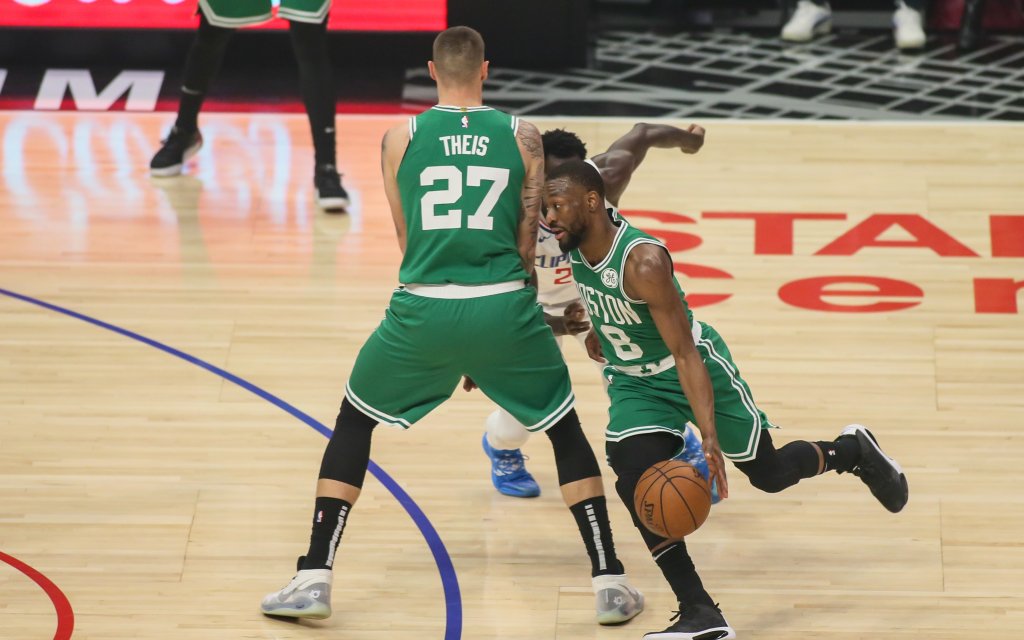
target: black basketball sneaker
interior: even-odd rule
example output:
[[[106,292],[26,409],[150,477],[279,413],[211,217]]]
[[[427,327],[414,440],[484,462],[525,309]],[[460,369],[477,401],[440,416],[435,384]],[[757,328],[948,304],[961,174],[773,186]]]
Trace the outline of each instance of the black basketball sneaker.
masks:
[[[643,640],[723,640],[736,638],[735,632],[728,624],[721,613],[717,605],[699,604],[689,605],[685,607],[681,603],[680,608],[671,619],[674,623],[663,631],[647,633],[643,636]]]
[[[881,449],[872,433],[864,425],[852,424],[844,428],[841,435],[851,435],[857,438],[861,450],[860,458],[852,471],[867,485],[871,492],[886,509],[894,513],[901,511],[907,503],[909,498],[908,482],[899,463],[885,454]]]
[[[325,164],[317,166],[314,177],[314,185],[316,193],[317,204],[326,211],[340,211],[346,209],[349,204],[349,197],[347,192],[341,184],[341,177],[333,164]]]
[[[202,146],[203,140],[199,131],[185,132],[174,126],[166,138],[162,142],[162,146],[152,159],[150,165],[150,175],[161,177],[177,176],[181,173],[183,164],[196,154]]]

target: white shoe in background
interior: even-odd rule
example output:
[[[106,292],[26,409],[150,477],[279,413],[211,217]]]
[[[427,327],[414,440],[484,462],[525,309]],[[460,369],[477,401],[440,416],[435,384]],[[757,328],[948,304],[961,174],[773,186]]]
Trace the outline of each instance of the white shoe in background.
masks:
[[[819,35],[829,33],[832,27],[830,6],[826,4],[822,6],[808,0],[800,0],[794,12],[781,31],[781,39],[792,42],[807,42]]]
[[[926,40],[926,35],[924,31],[923,18],[922,13],[907,6],[904,2],[900,0],[898,7],[893,16],[894,38],[898,49],[918,49],[924,47]]]

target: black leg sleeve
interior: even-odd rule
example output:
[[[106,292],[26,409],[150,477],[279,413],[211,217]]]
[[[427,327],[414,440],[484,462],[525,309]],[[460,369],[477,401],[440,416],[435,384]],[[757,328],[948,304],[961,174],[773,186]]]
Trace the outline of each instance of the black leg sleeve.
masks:
[[[234,30],[215,26],[209,23],[205,16],[201,14],[198,30],[186,58],[183,78],[182,91],[177,119],[175,126],[182,131],[196,131],[198,114],[211,84],[218,73],[221,66],[226,48]]]
[[[346,483],[361,489],[369,461],[372,433],[377,422],[357,409],[346,398],[342,403],[333,434],[324,452],[319,477]]]
[[[805,441],[793,441],[777,450],[774,446],[770,434],[766,429],[760,433],[760,439],[755,459],[745,462],[738,462],[734,465],[746,475],[754,487],[769,493],[776,493],[796,484],[802,479],[817,476],[820,465],[819,451],[810,443]]]
[[[559,484],[563,485],[590,477],[600,476],[600,470],[594,453],[582,430],[577,413],[574,408],[554,425],[545,432],[551,442],[554,452]]]
[[[608,442],[607,447],[609,462],[617,477],[615,485],[617,493],[630,514],[634,524],[641,534],[648,549],[653,549],[667,540],[652,532],[644,526],[635,511],[634,492],[641,476],[649,467],[658,462],[670,459],[679,447],[680,439],[670,434],[655,433],[632,436],[618,442]]]
[[[333,73],[327,47],[327,18],[322,24],[314,24],[291,21],[289,27],[291,40],[299,70],[301,92],[310,124],[317,166],[328,164],[332,166],[336,164],[336,142],[335,129],[336,95],[333,79]]]

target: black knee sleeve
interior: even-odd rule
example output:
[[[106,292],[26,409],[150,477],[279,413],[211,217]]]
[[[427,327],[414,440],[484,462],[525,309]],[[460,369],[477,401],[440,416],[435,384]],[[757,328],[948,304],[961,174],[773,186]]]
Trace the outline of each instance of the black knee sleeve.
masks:
[[[641,522],[635,511],[634,496],[635,489],[643,473],[653,464],[671,458],[679,447],[680,441],[677,437],[665,432],[654,433],[632,436],[621,441],[608,443],[607,450],[610,465],[617,476],[615,485],[616,491],[632,517],[634,523],[650,550],[666,540],[647,529]]]
[[[588,478],[600,476],[600,469],[593,451],[582,430],[577,414],[574,409],[545,432],[552,444],[558,476],[558,480],[560,485]]]
[[[347,398],[343,401],[336,423],[335,428],[323,456],[319,477],[339,481],[361,488],[364,480],[369,461],[372,432],[378,422],[356,409]]]
[[[761,431],[756,457],[751,461],[735,463],[736,467],[747,476],[752,485],[757,489],[770,493],[776,493],[796,484],[803,478],[811,477],[817,474],[819,455],[813,445],[804,441],[791,442],[780,449],[776,450],[767,431]]]

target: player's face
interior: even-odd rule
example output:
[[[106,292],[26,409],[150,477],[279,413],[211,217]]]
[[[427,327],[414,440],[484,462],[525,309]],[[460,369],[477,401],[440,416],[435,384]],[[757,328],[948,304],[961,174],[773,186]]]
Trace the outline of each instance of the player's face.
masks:
[[[544,195],[545,219],[555,236],[561,250],[566,252],[578,248],[585,237],[588,227],[590,209],[587,193],[583,187],[564,178],[546,181]]]

